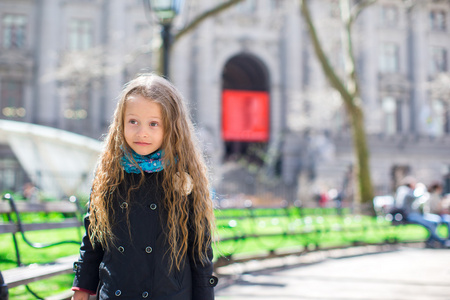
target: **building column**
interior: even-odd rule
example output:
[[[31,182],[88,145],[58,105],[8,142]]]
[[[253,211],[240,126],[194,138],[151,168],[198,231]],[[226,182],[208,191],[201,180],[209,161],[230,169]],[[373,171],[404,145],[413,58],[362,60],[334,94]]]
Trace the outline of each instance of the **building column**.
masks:
[[[34,107],[36,112],[36,116],[34,121],[38,124],[54,127],[59,127],[60,123],[57,116],[61,114],[61,108],[58,99],[57,83],[54,77],[54,72],[57,68],[59,59],[60,47],[61,43],[60,39],[63,35],[64,26],[60,26],[60,8],[59,1],[49,0],[39,0],[38,5],[37,24],[39,36],[37,40],[36,48],[37,48],[35,61],[39,63],[36,70],[36,88],[37,92],[34,99]]]
[[[282,33],[283,44],[284,46],[280,54],[281,65],[282,80],[284,83],[284,94],[282,114],[283,123],[281,125],[282,131],[286,131],[288,128],[287,120],[290,111],[289,106],[295,101],[300,101],[300,97],[302,90],[302,63],[303,65],[302,49],[303,39],[301,19],[299,18],[297,13],[299,9],[296,4],[293,4],[292,10],[287,16]]]
[[[377,17],[378,9],[367,8],[358,19],[362,20],[361,28],[358,33],[359,33],[363,42],[359,45],[361,48],[361,53],[355,53],[355,55],[362,56],[363,66],[360,78],[361,92],[361,98],[364,104],[365,114],[365,121],[368,134],[379,133],[382,129],[381,113],[373,113],[380,111],[380,101],[378,91],[379,86],[378,77],[378,50],[376,46],[379,42],[377,38],[378,35],[376,31]],[[362,39],[363,36],[372,38]]]
[[[408,41],[407,48],[409,51],[407,64],[409,68],[408,73],[411,84],[411,96],[409,105],[410,109],[409,120],[410,128],[410,132],[414,134],[424,134],[426,129],[421,116],[422,107],[425,103],[427,96],[426,88],[427,82],[427,69],[428,65],[427,56],[426,57],[428,44],[426,40],[427,9],[423,4],[417,3],[407,11],[408,25]]]
[[[105,36],[106,40],[105,44],[107,45],[105,58],[106,62],[106,67],[108,71],[105,77],[105,88],[103,92],[105,96],[104,117],[105,118],[104,122],[109,123],[116,107],[118,98],[125,82],[124,71],[125,61],[124,63],[125,52],[124,41],[127,37],[125,33],[125,29],[127,21],[127,15],[123,12],[127,10],[127,1],[117,0],[109,0],[106,6],[108,12],[106,15],[106,29]]]

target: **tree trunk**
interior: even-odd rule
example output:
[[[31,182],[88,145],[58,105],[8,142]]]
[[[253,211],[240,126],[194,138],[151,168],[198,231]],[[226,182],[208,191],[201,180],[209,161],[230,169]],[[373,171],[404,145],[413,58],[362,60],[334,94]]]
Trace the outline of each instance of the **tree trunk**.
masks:
[[[324,49],[319,39],[309,11],[307,0],[300,0],[301,6],[301,12],[304,18],[313,44],[313,48],[323,70],[332,87],[336,89],[340,94],[346,108],[346,112],[349,118],[352,130],[353,142],[353,148],[356,164],[356,173],[355,173],[357,185],[355,200],[356,204],[372,204],[373,196],[373,191],[371,178],[369,153],[366,136],[363,111],[360,106],[359,87],[359,82],[357,81],[354,64],[354,57],[352,49],[351,36],[351,25],[354,20],[348,11],[349,20],[346,27],[347,32],[344,34],[347,44],[348,53],[346,53],[351,65],[348,65],[348,73],[345,82],[339,77],[331,65],[323,49]],[[373,214],[373,206],[369,206],[368,211]],[[374,1],[365,1],[360,3],[366,5]]]
[[[356,191],[358,194],[355,200],[361,202],[355,204],[372,204],[373,196],[374,198],[370,169],[370,156],[366,136],[363,111],[359,106],[353,105],[348,111],[350,118],[352,130],[353,144],[353,149],[357,165],[356,163],[355,175],[357,179],[357,187]],[[364,205],[365,210],[369,213],[374,214],[373,206]]]

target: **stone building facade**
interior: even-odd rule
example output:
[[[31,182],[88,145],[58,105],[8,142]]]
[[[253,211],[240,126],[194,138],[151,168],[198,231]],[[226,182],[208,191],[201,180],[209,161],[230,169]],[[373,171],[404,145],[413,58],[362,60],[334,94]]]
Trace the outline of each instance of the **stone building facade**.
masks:
[[[213,170],[213,182],[219,192],[228,193],[222,187],[233,182],[236,191],[253,186],[253,191],[263,189],[255,183],[263,172],[278,187],[291,191],[287,200],[292,201],[304,193],[309,195],[322,189],[341,188],[353,163],[351,135],[339,95],[329,85],[314,54],[306,28],[300,13],[299,0],[246,0],[205,22],[175,43],[170,56],[170,77],[186,97]],[[106,132],[118,94],[123,84],[138,72],[155,70],[158,59],[156,50],[160,43],[157,21],[141,0],[39,0],[2,0],[0,4],[1,23],[0,82],[2,118],[34,123],[64,129],[99,139]],[[450,25],[450,1],[412,1],[380,0],[363,11],[352,30],[371,154],[372,175],[377,194],[391,193],[400,178],[411,173],[425,183],[444,179],[450,172],[450,95],[449,91]],[[344,69],[338,1],[334,0],[310,0],[314,21],[331,63],[339,70]],[[195,15],[216,5],[216,1],[192,0],[186,2],[173,27],[174,32],[186,25]],[[226,91],[263,93],[266,103],[255,99],[247,108],[225,105],[224,96]],[[250,129],[249,135],[229,137],[224,134],[225,120],[235,112]],[[251,134],[258,121],[267,124],[266,135],[261,138]],[[267,104],[268,114],[258,118],[254,108]],[[2,162],[13,161],[4,146],[1,151]]]

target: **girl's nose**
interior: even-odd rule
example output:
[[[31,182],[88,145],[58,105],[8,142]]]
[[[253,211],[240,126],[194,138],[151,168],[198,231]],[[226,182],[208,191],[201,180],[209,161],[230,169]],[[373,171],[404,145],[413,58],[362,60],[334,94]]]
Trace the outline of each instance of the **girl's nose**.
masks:
[[[137,135],[140,137],[147,137],[149,136],[148,131],[146,128],[142,127],[141,127],[138,132]]]

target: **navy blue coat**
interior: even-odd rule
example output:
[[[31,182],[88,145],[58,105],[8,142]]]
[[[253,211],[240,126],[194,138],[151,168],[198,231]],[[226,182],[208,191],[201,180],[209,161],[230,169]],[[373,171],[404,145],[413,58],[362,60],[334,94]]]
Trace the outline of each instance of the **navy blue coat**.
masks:
[[[193,239],[189,238],[189,247],[187,256],[180,271],[173,267],[169,273],[169,246],[164,231],[167,218],[163,207],[164,195],[161,185],[162,181],[162,173],[145,173],[145,182],[139,189],[132,192],[129,204],[125,203],[126,191],[131,184],[139,182],[140,174],[125,174],[125,182],[120,186],[113,203],[115,212],[113,232],[117,238],[115,245],[108,250],[103,250],[99,244],[93,247],[86,233],[83,239],[80,251],[80,258],[74,265],[75,276],[74,287],[87,291],[97,292],[97,299],[132,299],[173,300],[209,300],[214,299],[214,287],[217,283],[217,278],[212,275],[213,269],[212,258],[213,254],[210,245],[207,252],[208,260],[202,264],[199,260],[192,257]],[[86,231],[89,226],[89,215],[84,220]],[[126,213],[129,209],[129,228],[127,224]]]

